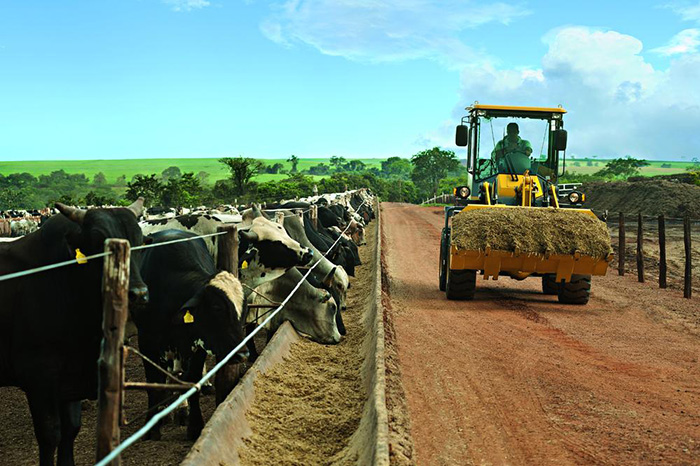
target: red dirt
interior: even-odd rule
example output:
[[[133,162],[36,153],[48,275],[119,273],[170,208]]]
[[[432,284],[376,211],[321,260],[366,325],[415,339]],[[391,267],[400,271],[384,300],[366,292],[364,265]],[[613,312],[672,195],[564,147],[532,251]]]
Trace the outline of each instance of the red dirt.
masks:
[[[684,300],[677,290],[659,290],[655,283],[638,284],[632,276],[618,277],[614,270],[605,277],[594,277],[592,299],[586,307],[560,305],[554,296],[541,295],[541,282],[537,277],[520,282],[503,277],[496,281],[478,281],[477,297],[471,302],[448,301],[437,286],[439,238],[443,220],[441,209],[383,203],[384,255],[401,372],[406,394],[415,449],[414,458],[418,464],[565,464],[599,463],[626,464],[652,463],[696,464],[700,463],[700,300]]]

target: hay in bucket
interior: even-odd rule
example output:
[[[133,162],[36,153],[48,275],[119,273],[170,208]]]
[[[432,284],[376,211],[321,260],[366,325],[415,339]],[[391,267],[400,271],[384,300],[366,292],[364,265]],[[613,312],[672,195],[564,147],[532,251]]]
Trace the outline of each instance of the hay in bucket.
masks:
[[[452,244],[463,250],[485,250],[488,246],[493,250],[527,253],[548,254],[574,254],[577,250],[583,255],[587,255],[597,258],[606,258],[612,251],[609,232],[605,223],[586,213],[571,209],[508,207],[495,207],[461,211],[452,220]]]

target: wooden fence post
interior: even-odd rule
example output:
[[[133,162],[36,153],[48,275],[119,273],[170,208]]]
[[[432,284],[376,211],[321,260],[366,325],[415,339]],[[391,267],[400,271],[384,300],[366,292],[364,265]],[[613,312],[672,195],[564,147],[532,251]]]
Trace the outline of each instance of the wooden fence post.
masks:
[[[643,218],[641,212],[638,215],[637,243],[636,259],[637,263],[638,281],[644,283],[644,271],[643,234]]]
[[[232,273],[237,278],[239,277],[238,260],[239,239],[236,225],[225,224],[218,227],[216,231],[220,232],[225,231],[227,234],[218,236],[217,253],[217,269]],[[234,387],[244,371],[243,364],[233,363],[229,363],[216,373],[214,382],[215,390],[215,401],[216,405],[220,404],[226,397]]]
[[[304,211],[300,209],[297,209],[295,212],[299,218],[300,221],[303,226],[304,224]]]
[[[311,212],[310,218],[311,216],[311,226],[316,230],[318,230],[318,207],[317,205],[313,205],[312,204],[310,214]]]
[[[692,264],[691,231],[691,224],[689,215],[684,216],[684,235],[685,257],[684,291],[684,297],[690,299],[692,295]]]
[[[625,245],[625,224],[624,213],[620,211],[619,216],[619,235],[618,258],[618,272],[620,276],[624,276],[625,270],[625,256],[626,252]]]
[[[239,242],[237,230],[237,225],[225,224],[217,227],[217,232],[226,232],[226,234],[217,236],[217,268],[232,273],[235,277],[239,277],[238,264],[238,252]]]
[[[276,213],[275,211],[275,222],[283,226],[284,222],[285,213],[281,211],[277,211]]]
[[[662,214],[658,216],[659,244],[660,251],[659,268],[659,287],[665,289],[667,286],[667,272],[666,249],[665,222],[665,216]]]
[[[102,324],[103,336],[101,352],[98,362],[98,381],[97,445],[96,456],[98,462],[112,451],[120,442],[120,418],[122,402],[122,377],[124,329],[128,313],[128,295],[130,250],[129,241],[122,239],[108,239],[105,243],[105,251],[112,254],[104,258],[103,273],[103,320]],[[120,458],[116,458],[110,465],[115,466],[120,465]]]

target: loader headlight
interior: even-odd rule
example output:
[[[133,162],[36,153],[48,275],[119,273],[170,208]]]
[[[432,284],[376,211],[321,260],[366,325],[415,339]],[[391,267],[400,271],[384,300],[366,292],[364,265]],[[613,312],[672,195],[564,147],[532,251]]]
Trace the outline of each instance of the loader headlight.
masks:
[[[462,199],[468,199],[471,193],[470,188],[467,186],[461,186],[456,188],[455,189],[455,196],[460,198]]]
[[[573,191],[575,192],[571,192],[568,196],[569,201],[573,204],[578,203],[581,199],[581,194],[577,192]]]

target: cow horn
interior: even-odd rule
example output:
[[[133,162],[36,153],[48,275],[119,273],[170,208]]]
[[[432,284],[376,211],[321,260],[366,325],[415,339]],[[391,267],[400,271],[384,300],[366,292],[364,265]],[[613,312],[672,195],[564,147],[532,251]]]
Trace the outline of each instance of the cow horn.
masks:
[[[239,230],[239,234],[248,241],[252,243],[257,242],[259,238],[258,237],[257,233],[254,232],[249,230]]]
[[[136,218],[140,218],[143,213],[144,207],[144,203],[145,199],[143,197],[139,197],[136,201],[126,208],[133,212],[136,217]]]
[[[86,214],[88,210],[85,210],[69,206],[59,202],[54,205],[61,213],[77,224],[82,225]]]

